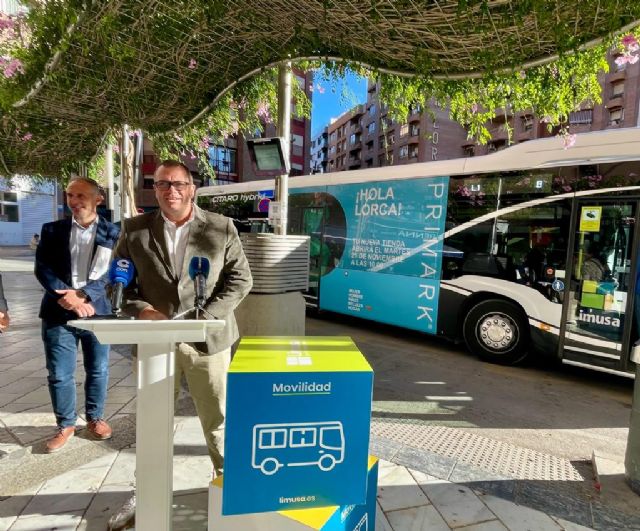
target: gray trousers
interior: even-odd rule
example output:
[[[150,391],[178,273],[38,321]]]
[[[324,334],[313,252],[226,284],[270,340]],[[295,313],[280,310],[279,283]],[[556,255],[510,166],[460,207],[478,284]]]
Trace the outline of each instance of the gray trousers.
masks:
[[[204,354],[187,343],[180,343],[176,345],[175,360],[175,398],[179,391],[183,373],[201,423],[210,456],[216,475],[223,473],[224,433],[226,398],[226,380],[231,358],[231,348],[212,354]]]

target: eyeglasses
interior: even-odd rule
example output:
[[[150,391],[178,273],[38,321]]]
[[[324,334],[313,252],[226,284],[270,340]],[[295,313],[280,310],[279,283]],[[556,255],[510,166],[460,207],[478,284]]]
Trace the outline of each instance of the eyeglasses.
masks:
[[[153,183],[155,188],[161,191],[167,191],[173,186],[174,189],[178,191],[183,191],[193,183],[182,181],[170,181],[160,180]]]

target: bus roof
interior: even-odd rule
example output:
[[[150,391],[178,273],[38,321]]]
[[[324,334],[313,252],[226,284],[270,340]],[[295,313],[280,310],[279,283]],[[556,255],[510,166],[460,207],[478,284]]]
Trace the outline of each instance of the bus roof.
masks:
[[[419,163],[363,169],[293,177],[289,178],[289,188],[296,188],[326,185],[346,184],[370,181],[405,179],[415,177],[446,176],[533,169],[542,169],[563,166],[607,163],[630,160],[640,160],[640,127],[634,127],[584,133],[577,135],[575,144],[566,150],[560,138],[552,137],[522,142],[503,150],[488,155]],[[197,195],[213,195],[274,189],[274,179],[253,181],[221,186],[203,187],[197,190]]]

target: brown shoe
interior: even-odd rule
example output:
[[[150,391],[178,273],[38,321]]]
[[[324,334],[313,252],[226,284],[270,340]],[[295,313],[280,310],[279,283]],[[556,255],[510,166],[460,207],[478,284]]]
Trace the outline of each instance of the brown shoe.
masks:
[[[53,453],[63,448],[69,439],[74,436],[75,431],[75,427],[58,427],[57,434],[46,442],[46,453]]]
[[[105,421],[101,419],[91,420],[87,423],[87,429],[94,439],[105,440],[112,438],[112,429]]]

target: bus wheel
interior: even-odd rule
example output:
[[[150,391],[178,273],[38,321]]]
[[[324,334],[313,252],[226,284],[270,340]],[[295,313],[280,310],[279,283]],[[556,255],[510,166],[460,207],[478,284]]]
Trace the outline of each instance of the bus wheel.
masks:
[[[263,474],[268,475],[273,475],[278,471],[281,466],[278,461],[274,458],[268,458],[261,461],[260,468]]]
[[[472,307],[464,320],[463,329],[464,340],[469,350],[484,360],[493,363],[512,365],[521,361],[527,356],[528,336],[529,336],[526,318],[519,307],[508,301],[497,299],[489,299],[481,302]]]
[[[318,463],[319,468],[323,471],[329,471],[334,468],[334,467],[336,463],[335,458],[331,455],[325,455],[320,458],[320,459]]]

